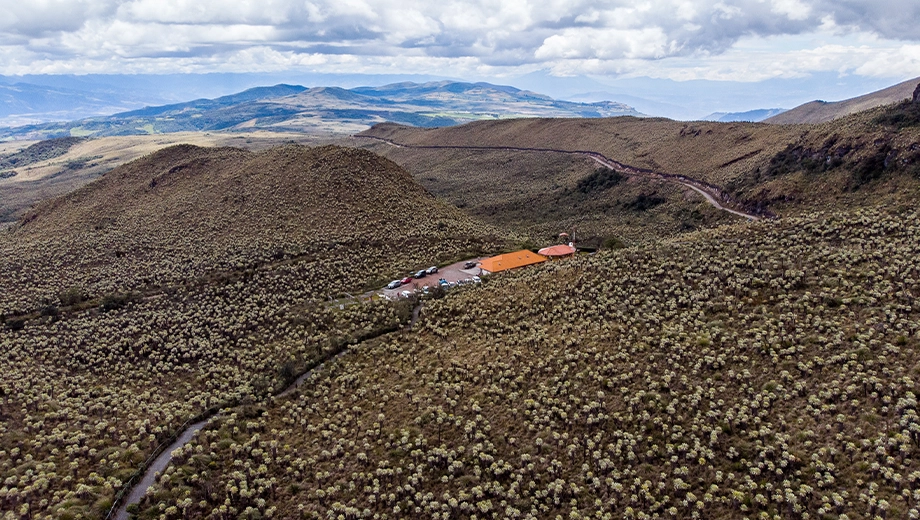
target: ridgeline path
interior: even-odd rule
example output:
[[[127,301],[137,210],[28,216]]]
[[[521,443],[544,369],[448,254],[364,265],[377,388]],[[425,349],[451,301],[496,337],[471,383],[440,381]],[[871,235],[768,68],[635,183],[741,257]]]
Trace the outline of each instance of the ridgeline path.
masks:
[[[587,150],[567,150],[547,148],[500,146],[442,145],[413,145],[398,143],[392,140],[376,136],[356,134],[352,137],[370,139],[382,142],[397,148],[417,149],[474,150],[483,150],[529,152],[543,152],[585,156],[606,167],[627,175],[661,179],[678,183],[687,187],[702,195],[707,202],[717,209],[752,220],[759,220],[765,216],[769,217],[774,215],[768,213],[761,216],[728,207],[729,198],[719,187],[682,175],[662,173],[643,168],[635,167],[610,159],[598,152]]]

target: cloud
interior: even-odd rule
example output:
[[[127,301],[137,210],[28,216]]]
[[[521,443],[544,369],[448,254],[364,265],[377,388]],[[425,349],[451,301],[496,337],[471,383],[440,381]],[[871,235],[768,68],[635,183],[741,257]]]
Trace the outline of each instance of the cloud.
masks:
[[[885,66],[915,66],[914,45],[920,41],[920,4],[914,0],[661,0],[641,2],[630,0],[410,0],[115,0],[32,0],[28,2],[6,2],[0,8],[0,57],[0,74],[52,71],[147,71],[168,68],[168,60],[188,70],[263,70],[267,67],[348,67],[389,72],[421,72],[456,75],[468,71],[510,73],[548,68],[560,74],[657,72],[671,74],[678,63],[684,72],[698,74],[797,74],[811,66],[822,68],[834,63],[857,74],[881,74],[883,67],[860,62],[863,48],[882,49]],[[745,41],[758,40],[774,44],[775,52],[752,53],[747,61],[758,64],[756,69],[737,55]],[[842,50],[817,40],[802,46],[801,37],[845,39]],[[838,57],[854,51],[856,65],[848,67]],[[780,50],[789,41],[798,41],[799,48]],[[778,63],[763,65],[767,59],[779,59]]]

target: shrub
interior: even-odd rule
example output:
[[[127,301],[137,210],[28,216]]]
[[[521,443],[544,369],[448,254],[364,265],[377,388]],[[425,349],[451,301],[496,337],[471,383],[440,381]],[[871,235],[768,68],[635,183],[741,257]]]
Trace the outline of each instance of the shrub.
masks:
[[[604,167],[597,169],[591,174],[578,181],[577,188],[580,192],[587,194],[602,191],[608,189],[621,183],[627,177],[612,169]]]
[[[78,304],[85,301],[86,297],[84,291],[81,287],[73,286],[59,293],[58,298],[63,306],[70,306]]]

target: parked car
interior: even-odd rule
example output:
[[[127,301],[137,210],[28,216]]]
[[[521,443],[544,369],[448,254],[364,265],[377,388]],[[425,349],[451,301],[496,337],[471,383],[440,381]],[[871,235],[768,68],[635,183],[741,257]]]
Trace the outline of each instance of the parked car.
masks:
[[[442,278],[440,279],[439,280],[439,285],[443,287],[444,287],[448,286],[449,282],[446,279]]]
[[[472,261],[467,261],[464,265],[464,269],[470,269],[475,268],[478,264],[478,262]]]
[[[424,270],[419,270],[419,271],[415,273],[414,278],[417,279],[425,277],[428,273],[427,274],[427,270],[422,269]]]
[[[412,292],[407,290],[401,291],[401,296],[405,298],[409,298],[412,294]]]
[[[393,280],[385,287],[388,289],[394,289],[400,287],[403,283],[399,280]]]
[[[434,266],[430,267],[426,270],[427,275],[428,274],[434,274],[439,272],[438,267]]]
[[[413,279],[410,275],[409,277],[406,277],[399,281],[404,285],[411,283]]]
[[[481,283],[482,279],[478,276],[474,276],[470,279],[475,283]]]

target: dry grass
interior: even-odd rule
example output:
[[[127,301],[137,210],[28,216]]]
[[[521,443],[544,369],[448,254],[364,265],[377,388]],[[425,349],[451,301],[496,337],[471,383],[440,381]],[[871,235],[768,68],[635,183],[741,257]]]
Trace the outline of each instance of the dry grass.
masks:
[[[920,187],[920,157],[915,145],[920,139],[920,126],[892,128],[877,121],[899,107],[883,107],[819,125],[776,125],[741,123],[678,122],[660,119],[640,119],[629,117],[583,120],[522,120],[472,123],[458,127],[435,129],[420,129],[391,125],[379,125],[364,133],[411,145],[436,146],[496,146],[595,151],[620,162],[665,173],[684,175],[721,188],[745,205],[794,213],[818,206],[830,208],[854,204],[901,204],[916,196]],[[802,148],[818,163],[833,164],[832,171],[819,170],[819,175],[807,175],[806,164],[797,163],[788,171],[777,174],[772,166],[787,150]],[[881,150],[898,159],[865,180],[859,172]]]
[[[813,101],[767,119],[765,123],[776,124],[788,124],[823,123],[882,106],[897,103],[911,98],[920,78],[914,78],[888,88],[862,96],[846,100],[835,102]]]
[[[35,203],[71,192],[118,166],[163,148],[178,144],[190,144],[200,146],[233,146],[256,150],[289,142],[311,143],[324,142],[325,138],[298,134],[257,132],[248,134],[232,133],[185,133],[145,136],[108,137],[86,140],[70,149],[65,155],[16,169],[17,176],[0,180],[0,221],[11,221],[17,219]],[[0,144],[0,154],[8,155],[34,144],[34,141],[14,141]]]
[[[560,232],[576,230],[576,237],[582,245],[596,246],[613,237],[632,243],[657,239],[703,226],[711,226],[737,218],[714,209],[693,191],[670,182],[639,177],[625,177],[607,185],[589,185],[592,176],[603,175],[605,170],[589,158],[552,153],[474,150],[441,150],[398,148],[365,140],[359,143],[397,162],[411,172],[417,181],[432,193],[479,219],[528,236],[538,245],[552,243]],[[657,203],[647,209],[635,203],[643,197]]]

